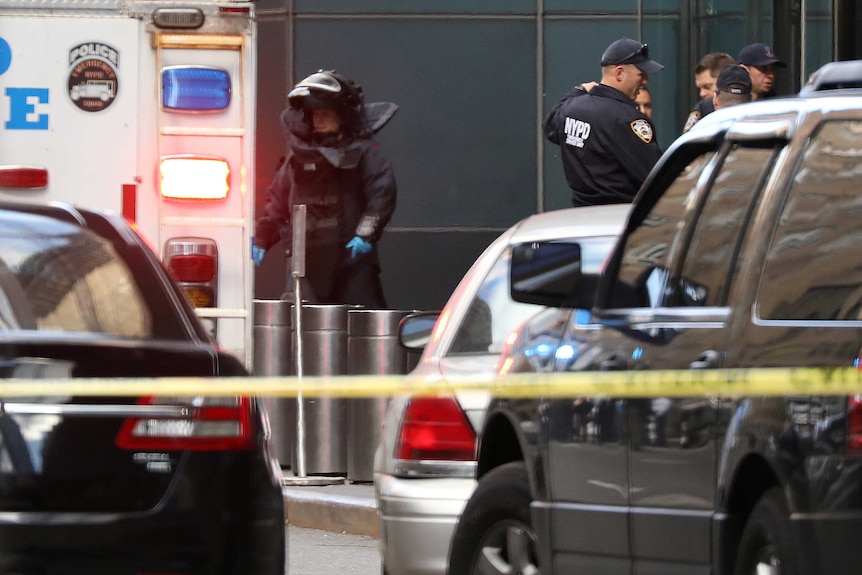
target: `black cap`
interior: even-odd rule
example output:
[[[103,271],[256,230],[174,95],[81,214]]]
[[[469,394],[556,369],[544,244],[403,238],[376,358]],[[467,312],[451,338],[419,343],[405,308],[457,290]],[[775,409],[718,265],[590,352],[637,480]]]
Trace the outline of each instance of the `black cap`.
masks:
[[[745,69],[738,65],[727,65],[721,71],[716,82],[716,90],[734,94],[747,95],[752,93],[752,85],[749,72]]]
[[[778,59],[771,47],[762,43],[755,43],[744,47],[739,53],[736,59],[738,64],[750,66],[766,66],[772,64],[778,67],[786,67],[786,63]]]
[[[635,40],[627,38],[622,38],[609,45],[602,56],[601,62],[601,66],[628,64],[634,65],[646,73],[654,73],[662,70],[664,66],[650,59],[647,45]]]

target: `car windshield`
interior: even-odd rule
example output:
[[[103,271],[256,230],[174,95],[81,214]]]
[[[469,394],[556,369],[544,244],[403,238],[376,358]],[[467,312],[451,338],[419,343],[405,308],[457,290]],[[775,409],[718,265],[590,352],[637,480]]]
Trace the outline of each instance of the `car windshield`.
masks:
[[[46,219],[39,218],[39,231],[33,226],[27,226],[30,216],[22,216],[18,226],[0,228],[0,330],[24,329],[29,330],[98,333],[124,337],[147,338],[151,336],[153,318],[130,271],[109,242],[84,229],[57,221],[49,224],[50,233],[44,233]]]

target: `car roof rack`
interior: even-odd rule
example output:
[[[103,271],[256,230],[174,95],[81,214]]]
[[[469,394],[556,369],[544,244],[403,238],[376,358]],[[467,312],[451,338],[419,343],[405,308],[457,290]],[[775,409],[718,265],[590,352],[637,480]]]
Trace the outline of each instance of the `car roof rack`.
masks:
[[[862,60],[850,60],[833,62],[825,64],[812,74],[805,86],[801,89],[800,94],[830,90],[853,88],[862,88]]]

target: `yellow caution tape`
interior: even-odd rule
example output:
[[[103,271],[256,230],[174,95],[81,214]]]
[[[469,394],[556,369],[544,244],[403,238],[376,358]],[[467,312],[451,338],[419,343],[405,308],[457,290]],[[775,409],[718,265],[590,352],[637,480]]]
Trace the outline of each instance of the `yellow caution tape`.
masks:
[[[719,396],[832,395],[862,393],[862,370],[854,368],[770,368],[766,369],[682,370],[587,372],[547,374],[513,374],[501,377],[485,375],[456,377],[445,380],[404,375],[311,377],[244,377],[190,378],[182,377],[146,378],[0,379],[0,398],[50,396],[219,395],[242,395],[272,397],[319,396],[354,398],[389,396],[404,392],[427,395],[465,391],[484,391],[496,396],[519,398],[549,396],[643,397],[648,396]]]

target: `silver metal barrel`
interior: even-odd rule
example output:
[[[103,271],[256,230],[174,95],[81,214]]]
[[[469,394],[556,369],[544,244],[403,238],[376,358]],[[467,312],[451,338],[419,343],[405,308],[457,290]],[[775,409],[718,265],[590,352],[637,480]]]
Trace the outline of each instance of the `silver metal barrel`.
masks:
[[[302,401],[304,417],[304,442],[305,472],[309,475],[345,475],[347,471],[347,400],[343,398],[325,397],[304,397]],[[301,326],[304,377],[347,375],[348,305],[315,304],[301,304]],[[294,453],[294,467],[296,458]]]
[[[410,362],[407,352],[398,342],[398,328],[400,320],[410,312],[397,310],[363,309],[349,309],[348,318],[348,371],[350,375],[378,374],[382,375],[407,373]],[[381,438],[382,426],[389,400],[388,396],[368,398],[352,398],[348,400],[348,445],[347,455],[348,459],[347,480],[355,482],[373,481],[373,463],[374,453]]]
[[[253,303],[254,322],[253,329],[253,370],[255,375],[264,376],[282,376],[289,375],[293,372],[292,329],[292,303],[288,301],[255,299]],[[275,454],[282,467],[290,467],[295,433],[296,399],[289,397],[271,397],[262,399],[269,414],[272,431],[272,442]]]

